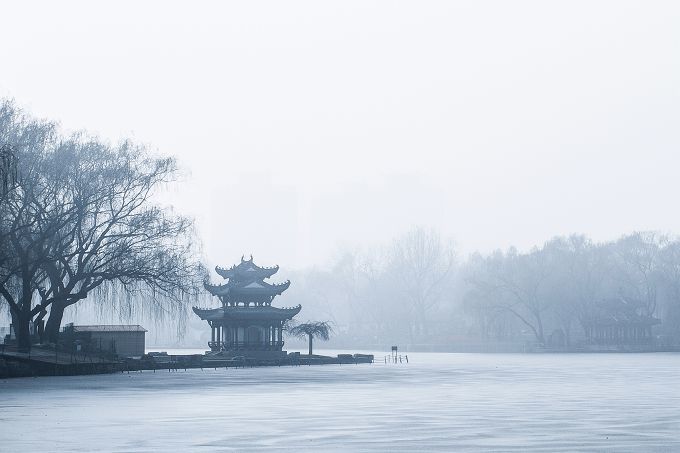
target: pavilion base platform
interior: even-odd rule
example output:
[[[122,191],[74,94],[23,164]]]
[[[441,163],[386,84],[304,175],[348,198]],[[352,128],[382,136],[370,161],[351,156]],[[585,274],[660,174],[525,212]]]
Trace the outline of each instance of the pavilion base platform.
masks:
[[[288,355],[287,351],[248,350],[227,350],[225,351],[206,351],[205,356],[211,358],[216,358],[230,359],[244,357],[242,358],[257,360],[285,360]]]

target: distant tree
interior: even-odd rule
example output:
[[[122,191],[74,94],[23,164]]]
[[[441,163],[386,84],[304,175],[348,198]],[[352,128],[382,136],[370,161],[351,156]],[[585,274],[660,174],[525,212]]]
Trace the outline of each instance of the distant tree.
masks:
[[[502,308],[505,304],[499,302],[499,298],[506,297],[491,282],[490,278],[487,274],[489,257],[485,257],[478,253],[474,253],[468,260],[462,270],[463,278],[466,286],[463,298],[462,308],[482,338],[500,340],[512,335],[512,328],[515,318],[510,312]]]
[[[558,238],[550,242],[562,244],[561,252],[555,261],[558,268],[555,276],[556,286],[560,296],[555,308],[558,315],[563,324],[568,345],[570,340],[569,324],[574,316],[584,329],[593,314],[598,309],[596,302],[603,300],[612,292],[612,283],[613,263],[609,244],[595,244],[589,239],[582,235],[573,235],[568,238]]]
[[[621,238],[612,245],[613,252],[617,259],[615,263],[615,272],[614,276],[619,285],[620,296],[635,300],[644,306],[645,315],[652,316],[656,315],[658,287],[663,275],[661,267],[660,253],[662,245],[667,241],[666,237],[654,232],[636,232]]]
[[[408,314],[412,309],[404,303],[397,304],[393,303],[404,293],[399,293],[394,281],[394,275],[388,272],[389,266],[389,258],[385,256],[384,251],[374,249],[360,253],[356,251],[347,251],[340,256],[331,272],[331,278],[335,283],[339,303],[348,311],[351,336],[358,337],[361,341],[380,342],[387,338],[396,338],[410,331],[410,324],[404,321],[410,318]]]
[[[289,328],[288,332],[293,336],[301,338],[308,338],[309,354],[311,356],[313,352],[313,337],[319,338],[325,341],[329,340],[331,333],[332,335],[333,330],[329,322],[326,321],[322,322],[314,322],[308,321],[305,323],[299,324]]]
[[[571,346],[582,340],[590,323],[604,311],[613,309],[607,300],[624,299],[636,307],[640,315],[659,317],[662,322],[659,333],[680,339],[680,240],[656,233],[634,233],[613,241],[595,243],[583,235],[556,237],[539,247],[521,252],[513,248],[484,255],[476,253],[453,269],[453,249],[432,230],[416,229],[384,247],[358,253],[354,251],[343,254],[328,272],[309,274],[317,288],[313,299],[323,300],[324,317],[329,319],[344,309],[347,326],[342,325],[350,340],[363,344],[385,344],[389,341],[414,341],[417,335],[434,332],[432,341],[441,341],[454,335],[479,335],[484,339],[511,340],[530,333],[539,344]]]
[[[430,320],[428,315],[441,301],[443,295],[447,288],[447,281],[452,273],[455,262],[455,252],[453,246],[442,239],[436,231],[418,227],[413,229],[395,241],[388,251],[386,271],[394,289],[398,292],[399,296],[408,309],[411,327],[410,332],[412,338],[425,333]]]
[[[664,319],[663,328],[665,332],[680,339],[680,241],[676,238],[665,243],[663,248],[660,253],[660,271],[662,276],[664,299],[664,305],[662,315]]]
[[[546,294],[549,274],[554,270],[550,257],[540,249],[535,249],[526,254],[520,254],[513,248],[507,253],[497,252],[486,258],[483,265],[475,275],[471,277],[470,282],[489,304],[488,308],[492,310],[502,310],[512,314],[530,329],[539,344],[544,344],[546,340],[545,329],[545,314],[554,305],[554,300]]]
[[[542,249],[542,253],[546,254],[551,268],[543,292],[545,298],[552,301],[552,310],[556,325],[563,333],[566,347],[570,344],[573,328],[580,319],[582,323],[591,309],[593,301],[597,299],[598,290],[602,285],[603,272],[605,267],[599,258],[602,254],[598,248],[593,245],[589,239],[581,235],[573,235],[569,237],[556,237],[547,242]]]

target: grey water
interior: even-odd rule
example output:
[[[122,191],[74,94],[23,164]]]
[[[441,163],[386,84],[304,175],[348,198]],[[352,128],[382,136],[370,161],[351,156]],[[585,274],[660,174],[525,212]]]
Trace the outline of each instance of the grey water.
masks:
[[[0,387],[0,451],[231,451],[256,450],[289,451],[543,451],[641,451],[680,452],[680,354],[449,354],[409,353],[409,364],[384,364],[381,353],[376,364],[166,371],[90,376],[25,378],[4,380]]]

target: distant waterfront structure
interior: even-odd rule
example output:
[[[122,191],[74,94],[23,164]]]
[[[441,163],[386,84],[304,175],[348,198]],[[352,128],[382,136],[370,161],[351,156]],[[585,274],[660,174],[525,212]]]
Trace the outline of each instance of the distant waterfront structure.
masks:
[[[654,339],[652,328],[662,321],[651,316],[644,314],[640,303],[622,298],[614,298],[602,302],[593,313],[584,319],[584,325],[587,343],[592,345],[611,346],[622,346],[653,345]]]
[[[275,358],[285,356],[283,336],[283,327],[285,322],[291,319],[301,311],[301,304],[291,308],[273,308],[272,303],[275,297],[282,294],[290,285],[290,280],[280,284],[273,284],[264,282],[279,270],[278,266],[266,268],[257,266],[251,257],[247,261],[242,257],[239,264],[227,269],[216,267],[216,272],[228,282],[221,285],[204,284],[205,288],[220,300],[222,307],[211,309],[193,307],[193,311],[210,325],[212,331],[211,340],[208,344],[212,352],[220,351],[229,356],[246,356],[262,358]]]

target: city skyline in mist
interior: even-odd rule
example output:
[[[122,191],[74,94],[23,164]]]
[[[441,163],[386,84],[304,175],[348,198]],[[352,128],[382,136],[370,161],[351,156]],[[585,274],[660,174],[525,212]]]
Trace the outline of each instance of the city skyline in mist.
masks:
[[[373,2],[326,4],[308,2],[223,5],[216,2],[189,9],[173,2],[93,4],[74,2],[38,5],[45,13],[34,17],[35,1],[4,6],[7,19],[0,33],[3,42],[22,42],[0,49],[4,68],[0,80],[0,96],[10,97],[34,115],[60,121],[66,130],[86,130],[114,142],[126,136],[179,159],[187,178],[168,195],[178,211],[195,217],[209,263],[229,266],[243,254],[253,254],[258,262],[296,268],[327,262],[339,248],[384,244],[418,224],[436,229],[465,253],[517,246],[525,250],[558,234],[585,233],[597,241],[612,240],[635,229],[680,232],[680,213],[677,209],[678,178],[680,42],[680,6],[626,2],[606,2],[557,5],[538,2],[420,4]],[[31,15],[32,30],[22,29]]]

